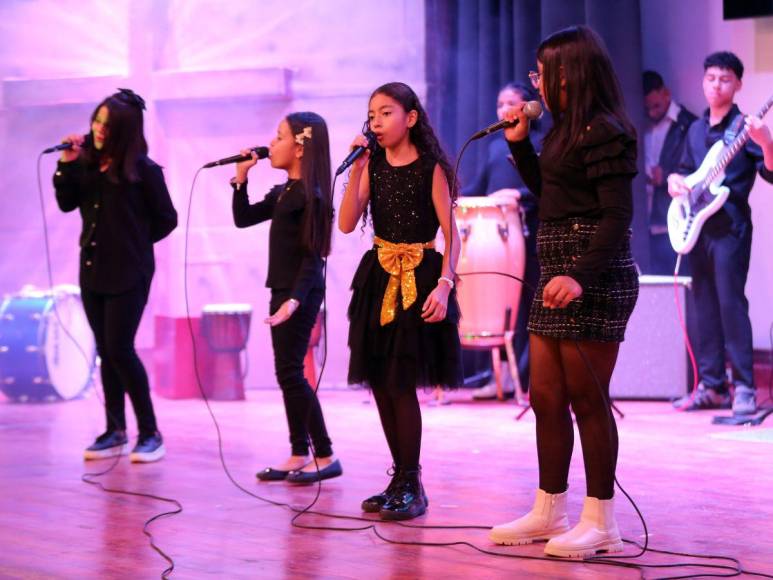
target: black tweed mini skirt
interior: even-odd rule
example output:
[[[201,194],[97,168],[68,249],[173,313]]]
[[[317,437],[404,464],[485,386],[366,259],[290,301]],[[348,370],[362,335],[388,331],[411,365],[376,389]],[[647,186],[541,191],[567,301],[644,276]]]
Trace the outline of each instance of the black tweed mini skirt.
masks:
[[[563,309],[550,309],[543,307],[542,294],[545,285],[554,277],[568,274],[575,262],[586,250],[598,226],[598,220],[587,218],[571,218],[563,220],[541,223],[537,235],[537,251],[541,270],[539,284],[530,311],[528,327],[529,332],[555,338],[607,342],[623,342],[626,326],[637,300],[639,287],[637,270],[630,249],[630,231],[606,270],[592,283],[583,288],[583,294]]]

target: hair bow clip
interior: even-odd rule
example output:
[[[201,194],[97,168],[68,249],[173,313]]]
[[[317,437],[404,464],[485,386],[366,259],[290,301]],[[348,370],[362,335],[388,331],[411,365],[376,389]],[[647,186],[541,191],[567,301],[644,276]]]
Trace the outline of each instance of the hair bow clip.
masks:
[[[306,139],[311,140],[312,136],[312,126],[308,126],[304,127],[303,131],[295,135],[295,139],[296,143],[300,145],[304,145]]]
[[[146,110],[146,107],[144,99],[130,89],[122,88],[118,89],[120,95],[125,98],[128,102],[137,106],[142,110]]]

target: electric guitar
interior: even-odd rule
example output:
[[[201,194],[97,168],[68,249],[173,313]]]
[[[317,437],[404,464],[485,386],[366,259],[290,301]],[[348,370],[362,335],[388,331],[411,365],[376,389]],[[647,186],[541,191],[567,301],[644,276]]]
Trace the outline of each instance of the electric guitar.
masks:
[[[690,189],[690,193],[674,197],[670,204],[667,217],[667,223],[670,241],[675,252],[683,255],[689,253],[697,241],[703,224],[722,207],[730,192],[729,188],[722,185],[725,175],[725,169],[749,139],[748,130],[745,126],[727,146],[721,138],[710,148],[698,169],[693,173],[685,177],[685,183]],[[773,96],[771,96],[757,115],[762,118],[773,105]]]

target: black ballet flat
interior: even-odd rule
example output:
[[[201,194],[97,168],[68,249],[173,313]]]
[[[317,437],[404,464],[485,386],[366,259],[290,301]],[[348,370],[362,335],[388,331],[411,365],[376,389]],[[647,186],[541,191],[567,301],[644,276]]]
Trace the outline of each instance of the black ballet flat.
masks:
[[[338,459],[334,461],[334,462],[318,471],[304,472],[300,470],[290,472],[285,481],[296,484],[308,484],[315,483],[319,481],[332,478],[337,477],[343,474],[342,467]]]
[[[282,481],[286,479],[290,473],[290,471],[279,470],[269,467],[256,474],[257,479],[261,481]]]

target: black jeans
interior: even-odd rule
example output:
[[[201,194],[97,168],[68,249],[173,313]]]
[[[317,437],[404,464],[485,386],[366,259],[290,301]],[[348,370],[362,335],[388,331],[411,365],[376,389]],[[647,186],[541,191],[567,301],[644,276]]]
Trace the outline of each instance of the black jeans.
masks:
[[[309,453],[308,438],[310,434],[316,456],[324,458],[332,455],[332,445],[328,436],[320,404],[313,390],[304,375],[303,361],[308,348],[311,333],[322,302],[324,292],[321,287],[311,290],[305,300],[287,321],[271,328],[276,377],[282,391],[293,455],[305,455]],[[272,289],[270,307],[272,315],[291,296],[291,290]]]
[[[748,301],[744,292],[750,260],[752,233],[751,222],[732,223],[723,209],[719,211],[706,224],[690,256],[698,334],[697,353],[699,375],[705,386],[722,391],[725,387],[725,354],[732,364],[735,383],[753,387],[753,336],[748,310]]]
[[[105,398],[107,431],[126,430],[125,407],[125,396],[128,392],[136,417],[140,435],[152,435],[158,430],[151,398],[147,373],[135,349],[134,340],[149,295],[150,281],[142,279],[131,291],[115,295],[96,293],[83,288],[81,294],[85,312],[95,338],[97,350],[101,360],[101,375]]]

